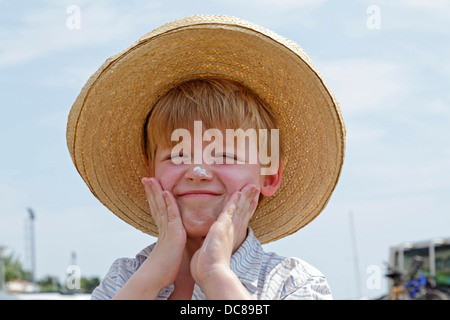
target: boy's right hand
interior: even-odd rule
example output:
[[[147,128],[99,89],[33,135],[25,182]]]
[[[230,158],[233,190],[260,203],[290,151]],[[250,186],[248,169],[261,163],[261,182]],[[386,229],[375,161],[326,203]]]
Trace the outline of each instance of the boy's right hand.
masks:
[[[174,196],[169,191],[163,191],[158,180],[154,178],[143,178],[142,182],[144,186],[153,219],[157,225],[159,233],[158,240],[151,253],[146,260],[123,287],[114,297],[114,299],[145,299],[151,300],[156,298],[162,289],[174,282],[179,271],[183,257],[186,241],[186,234]]]
[[[156,245],[144,264],[152,264],[151,273],[158,279],[160,290],[174,282],[179,270],[181,264],[186,243],[186,234],[175,198],[169,191],[163,191],[159,181],[155,178],[143,178],[142,182],[144,186],[152,216],[158,228],[159,233]]]

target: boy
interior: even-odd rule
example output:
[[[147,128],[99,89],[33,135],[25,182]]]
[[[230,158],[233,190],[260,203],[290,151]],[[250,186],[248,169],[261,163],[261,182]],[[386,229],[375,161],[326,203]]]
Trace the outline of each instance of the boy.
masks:
[[[295,258],[285,258],[263,252],[260,242],[272,241],[296,231],[314,218],[324,207],[336,183],[342,166],[344,129],[337,103],[304,54],[298,47],[266,30],[235,18],[220,16],[193,16],[170,23],[145,36],[131,48],[112,58],[89,80],[73,107],[68,123],[68,142],[75,165],[95,195],[119,217],[143,231],[158,236],[158,241],[145,249],[133,259],[118,259],[92,295],[94,299],[330,299],[331,295],[327,282],[321,273],[303,261]],[[137,186],[137,177],[142,184],[145,194]],[[148,210],[142,209],[143,197]],[[283,172],[287,172],[287,179],[281,179]],[[241,139],[243,131],[248,139]],[[231,132],[238,132],[235,139]]]

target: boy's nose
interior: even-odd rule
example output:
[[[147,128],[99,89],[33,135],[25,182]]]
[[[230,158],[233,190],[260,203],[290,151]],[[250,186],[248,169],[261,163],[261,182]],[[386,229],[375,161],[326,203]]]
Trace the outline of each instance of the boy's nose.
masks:
[[[186,180],[190,180],[199,181],[204,180],[208,181],[212,179],[212,174],[206,170],[206,168],[196,165],[192,165],[187,171],[185,175]]]

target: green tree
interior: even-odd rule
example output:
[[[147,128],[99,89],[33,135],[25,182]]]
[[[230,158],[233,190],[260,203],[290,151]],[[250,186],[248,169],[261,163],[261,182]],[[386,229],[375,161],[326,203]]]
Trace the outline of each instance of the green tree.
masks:
[[[23,269],[21,261],[11,253],[10,255],[6,256],[3,257],[4,261],[5,271],[5,278],[6,282],[10,281],[14,279],[21,279],[26,280],[31,278],[31,273],[24,270]]]
[[[85,293],[92,293],[92,292],[100,283],[100,279],[97,277],[88,278],[82,277],[80,283],[81,291]]]
[[[51,276],[47,276],[45,277],[39,281],[40,291],[43,292],[57,292],[61,291],[62,288],[61,285],[58,280],[57,277]]]

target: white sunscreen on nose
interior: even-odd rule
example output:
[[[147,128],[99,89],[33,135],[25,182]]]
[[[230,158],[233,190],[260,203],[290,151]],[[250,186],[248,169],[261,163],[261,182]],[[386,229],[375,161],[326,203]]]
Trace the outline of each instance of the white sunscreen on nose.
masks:
[[[198,166],[196,166],[193,170],[194,173],[200,177],[204,177],[207,176],[206,171],[206,170],[201,168]]]

